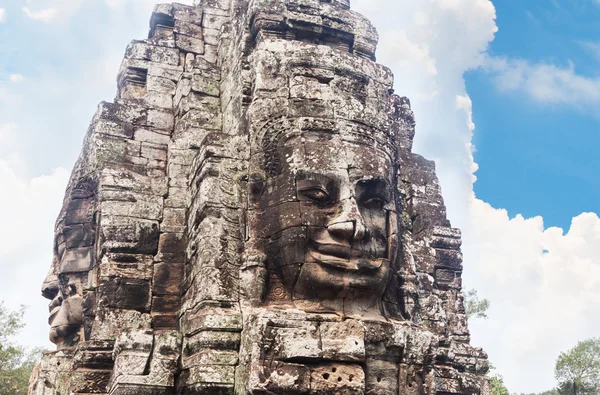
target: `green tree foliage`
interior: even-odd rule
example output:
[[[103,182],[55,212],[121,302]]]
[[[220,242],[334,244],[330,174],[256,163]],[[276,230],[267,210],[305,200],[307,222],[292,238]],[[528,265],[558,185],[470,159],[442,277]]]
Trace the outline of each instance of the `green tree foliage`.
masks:
[[[492,395],[511,395],[509,390],[507,388],[504,383],[503,378],[500,374],[496,373],[496,368],[490,362],[490,369],[488,373],[490,387]]]
[[[555,390],[557,395],[600,395],[600,393],[597,389],[588,386],[584,384],[578,384],[571,381],[565,381],[558,386]]]
[[[17,311],[11,311],[4,306],[3,302],[0,302],[0,395],[27,395],[29,377],[35,364],[40,352],[39,350],[28,351],[23,347],[14,344],[12,338],[24,326],[23,317],[25,309],[23,306]]]
[[[510,395],[509,391],[504,384],[502,376],[498,374],[495,374],[491,376],[489,382],[492,395]]]
[[[523,394],[525,393],[517,394],[516,393],[513,395],[562,395],[559,391],[558,389],[553,389],[539,393],[535,393]]]
[[[558,390],[561,395],[600,395],[600,338],[592,338],[578,343],[575,347],[566,352],[562,352],[558,358],[555,367],[555,376],[559,384]]]
[[[479,299],[477,290],[473,289],[469,289],[464,293],[465,307],[466,314],[469,319],[474,318],[480,318],[487,319],[487,311],[490,306],[489,300],[485,299]]]

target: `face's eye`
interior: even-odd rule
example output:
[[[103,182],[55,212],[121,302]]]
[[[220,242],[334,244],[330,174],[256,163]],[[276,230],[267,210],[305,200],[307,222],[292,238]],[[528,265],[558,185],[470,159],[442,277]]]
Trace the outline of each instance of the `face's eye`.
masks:
[[[362,201],[362,206],[368,209],[375,210],[383,210],[387,202],[383,197],[379,196],[372,196]]]
[[[318,203],[327,203],[331,201],[330,195],[326,192],[323,190],[319,188],[310,188],[312,189],[308,189],[302,190],[300,191],[302,195],[308,199]]]

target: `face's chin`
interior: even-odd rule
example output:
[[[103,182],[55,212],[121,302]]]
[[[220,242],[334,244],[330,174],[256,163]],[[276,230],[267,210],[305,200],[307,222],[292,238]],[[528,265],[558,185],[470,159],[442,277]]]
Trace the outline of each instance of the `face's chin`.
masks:
[[[354,244],[340,243],[320,232],[313,234],[306,246],[307,250],[295,289],[295,297],[300,291],[299,287],[309,287],[311,291],[302,293],[316,296],[320,295],[338,298],[344,298],[350,293],[355,292],[365,293],[377,298],[382,295],[387,281],[390,262],[388,258],[387,240],[384,236],[371,239],[364,243]]]
[[[340,310],[339,305],[343,306],[351,301],[360,301],[366,305],[374,305],[383,294],[388,279],[390,263],[389,259],[381,257],[371,257],[359,250],[336,243],[326,244],[312,242],[309,247],[292,292],[294,300],[314,301],[331,305],[331,310]]]
[[[286,243],[281,244],[272,251],[279,251],[279,258],[272,261],[282,269],[283,281],[291,298],[296,303],[309,302],[311,311],[316,311],[320,308],[313,308],[315,304],[330,306],[322,311],[347,311],[346,307],[352,303],[368,306],[373,310],[382,296],[388,281],[390,268],[390,257],[395,253],[395,243],[388,244],[388,238],[380,234],[366,242],[351,245],[334,240],[321,232],[308,232],[307,237],[302,244],[297,242],[302,238],[285,238]],[[297,253],[299,246],[306,251],[302,254]]]
[[[83,325],[82,302],[82,298],[78,296],[74,296],[66,299],[52,309],[49,318],[50,331],[49,336],[50,341],[60,346],[69,346],[70,344],[79,340],[79,333]]]
[[[80,339],[80,335],[81,325],[77,325],[63,324],[65,325],[52,326],[49,333],[49,340],[53,343],[57,345],[59,349],[72,346],[76,344]]]
[[[340,262],[335,260],[309,261],[305,262],[300,270],[294,289],[294,297],[323,298],[327,299],[338,298],[345,298],[348,294],[360,292],[378,298],[382,295],[387,281],[389,270],[389,259],[377,259],[369,261],[354,261]],[[354,270],[359,267],[368,267],[368,270]]]
[[[302,310],[315,313],[331,313],[342,314],[347,317],[354,318],[369,318],[376,319],[381,316],[380,301],[385,289],[389,275],[390,260],[382,258],[366,262],[350,262],[351,270],[338,267],[336,262],[332,265],[332,260],[325,260],[318,262],[305,262],[301,268],[293,290],[292,298],[296,307]],[[354,270],[353,267],[368,266],[370,270]]]

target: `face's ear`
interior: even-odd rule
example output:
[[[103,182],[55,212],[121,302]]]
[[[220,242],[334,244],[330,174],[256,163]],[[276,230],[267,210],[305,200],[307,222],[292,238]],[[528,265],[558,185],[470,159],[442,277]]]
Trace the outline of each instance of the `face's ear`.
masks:
[[[264,192],[266,183],[264,175],[260,173],[254,173],[249,176],[248,184],[249,196],[251,203],[257,203],[261,198]]]

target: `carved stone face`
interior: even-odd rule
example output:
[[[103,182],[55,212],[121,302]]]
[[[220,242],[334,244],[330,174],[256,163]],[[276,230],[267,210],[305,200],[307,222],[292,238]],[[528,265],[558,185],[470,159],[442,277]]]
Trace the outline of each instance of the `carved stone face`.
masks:
[[[81,295],[84,282],[81,276],[67,276],[62,274],[58,276],[51,275],[47,278],[44,284],[43,295],[52,301],[49,304],[50,315],[48,321],[51,328],[49,337],[51,341],[57,345],[59,349],[75,345],[81,339],[81,332],[83,325],[83,299]]]
[[[282,162],[281,171],[267,180],[262,193],[256,233],[266,240],[267,263],[270,270],[270,291],[277,299],[278,287],[283,288],[286,298],[291,298],[298,307],[310,311],[336,311],[352,316],[360,316],[379,311],[379,302],[388,280],[390,263],[397,251],[396,218],[392,158],[382,150],[334,135],[316,133],[311,135],[303,134],[287,139],[277,152]]]
[[[89,271],[93,262],[93,245],[95,240],[94,197],[90,191],[93,187],[89,181],[84,181],[77,186],[66,203],[56,232],[52,267],[42,286],[42,295],[51,301],[49,305],[50,316],[48,320],[50,327],[50,340],[57,345],[59,349],[74,346],[83,336],[84,315],[83,310],[83,297],[88,280]]]

